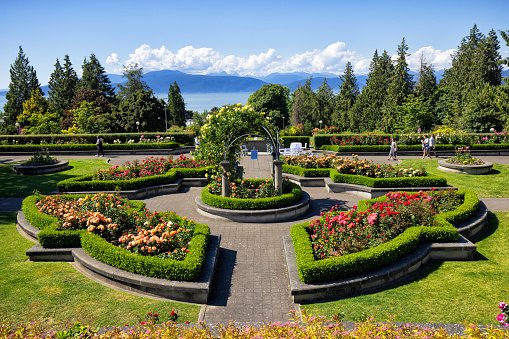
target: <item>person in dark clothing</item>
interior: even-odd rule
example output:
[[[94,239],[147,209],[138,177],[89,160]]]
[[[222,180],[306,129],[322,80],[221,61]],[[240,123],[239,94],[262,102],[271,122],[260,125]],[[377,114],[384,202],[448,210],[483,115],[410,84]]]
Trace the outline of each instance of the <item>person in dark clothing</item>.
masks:
[[[103,141],[102,139],[98,134],[96,144],[97,148],[97,152],[96,156],[99,156],[104,157],[103,146]]]

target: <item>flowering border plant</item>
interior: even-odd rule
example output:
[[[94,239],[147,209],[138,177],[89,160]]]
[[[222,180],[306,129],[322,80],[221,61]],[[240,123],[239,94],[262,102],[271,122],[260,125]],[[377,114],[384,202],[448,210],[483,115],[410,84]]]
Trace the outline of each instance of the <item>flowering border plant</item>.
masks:
[[[59,162],[56,158],[49,155],[49,150],[47,149],[43,149],[41,153],[37,152],[29,159],[23,162],[22,165],[25,166],[36,166],[51,165]]]
[[[501,325],[509,327],[509,305],[504,302],[500,302],[499,305],[501,312],[497,317],[497,320]]]
[[[332,207],[330,211],[322,215],[308,226],[308,232],[310,236],[315,260],[345,255],[358,252],[366,249],[375,247],[396,237],[410,227],[417,226],[436,226],[434,215],[452,210],[462,203],[454,191],[433,191],[420,191],[414,194],[396,192],[386,194],[386,200],[376,202],[364,211],[359,211],[356,206],[350,211],[339,211],[337,205]]]
[[[446,162],[454,164],[463,165],[480,165],[484,164],[484,161],[472,157],[470,152],[469,147],[461,147],[456,150],[455,155],[456,156],[446,159]]]

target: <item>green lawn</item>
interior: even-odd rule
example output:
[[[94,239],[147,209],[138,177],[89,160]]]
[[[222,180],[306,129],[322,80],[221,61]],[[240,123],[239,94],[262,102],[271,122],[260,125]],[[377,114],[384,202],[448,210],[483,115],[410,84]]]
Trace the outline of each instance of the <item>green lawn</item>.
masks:
[[[466,322],[476,322],[480,324],[497,325],[496,317],[499,312],[498,305],[499,301],[508,301],[509,271],[509,212],[489,212],[490,229],[477,244],[476,260],[463,262],[457,261],[433,261],[429,268],[414,280],[398,287],[377,293],[326,303],[320,303],[302,306],[310,311],[311,315],[323,315],[330,316],[339,311],[344,311],[348,322],[365,313],[369,316],[374,315],[377,320],[384,320],[389,315],[396,315],[395,321],[403,322],[434,323],[451,323],[462,324]]]
[[[179,311],[179,322],[197,322],[200,306],[164,301],[159,301],[136,296],[106,287],[86,277],[74,269],[69,263],[61,262],[27,262],[26,250],[35,245],[18,234],[15,225],[16,213],[0,213],[0,289],[0,318],[13,324],[40,321],[46,328],[63,330],[76,321],[81,321],[86,324],[95,327],[110,325],[122,326],[126,324],[133,325],[137,322],[137,316],[144,316],[149,312],[159,313],[164,320],[173,311]]]
[[[43,194],[47,194],[53,191],[57,190],[57,182],[73,177],[92,173],[97,170],[111,168],[110,164],[106,163],[104,159],[84,159],[82,160],[69,160],[69,165],[71,169],[61,172],[43,175],[24,176],[13,174],[12,169],[12,164],[0,164],[0,181],[3,185],[0,185],[0,198],[8,198],[25,197],[33,193],[36,189]]]
[[[507,183],[509,176],[509,165],[493,164],[493,173],[488,175],[474,175],[456,174],[437,170],[438,164],[438,160],[434,159],[403,159],[400,167],[408,167],[419,168],[424,167],[427,172],[445,177],[449,185],[456,187],[461,190],[473,190],[477,193],[479,197],[496,198],[509,198],[509,190],[507,190]]]

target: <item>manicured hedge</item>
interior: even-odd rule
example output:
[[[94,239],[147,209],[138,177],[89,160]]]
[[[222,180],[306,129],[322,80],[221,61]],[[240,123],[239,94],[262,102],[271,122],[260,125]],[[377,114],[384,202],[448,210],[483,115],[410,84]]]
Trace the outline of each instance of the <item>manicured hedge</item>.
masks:
[[[49,135],[0,135],[0,144],[12,145],[16,144],[21,145],[30,144],[41,147],[42,144],[51,144],[56,145],[65,143],[74,144],[88,144],[95,145],[97,134],[53,134]],[[158,137],[172,137],[174,143],[185,145],[194,145],[194,133],[190,132],[173,132],[169,133],[161,132],[147,132],[145,133],[120,133],[100,134],[101,137],[106,144],[113,144],[115,140],[120,140],[124,145],[124,147],[129,140],[133,140],[136,142],[129,145],[138,143],[142,135],[144,138],[153,140]]]
[[[214,207],[226,209],[239,210],[261,210],[282,207],[290,205],[301,200],[302,196],[302,190],[299,185],[289,182],[291,186],[291,192],[270,198],[246,199],[242,199],[220,196],[210,193],[208,187],[204,188],[201,193],[201,198],[204,203]],[[250,180],[250,182],[261,182],[266,180],[261,179],[259,180]]]
[[[428,173],[426,177],[409,177],[387,178],[372,178],[364,176],[347,174],[341,174],[335,169],[331,169],[330,176],[333,182],[340,183],[347,183],[367,186],[377,188],[404,187],[443,187],[447,186],[447,182],[446,178]]]
[[[374,270],[396,261],[415,250],[422,241],[435,242],[454,242],[458,240],[459,234],[455,226],[461,222],[466,220],[477,212],[478,198],[474,191],[460,191],[456,193],[463,196],[464,201],[462,205],[455,210],[435,216],[440,226],[434,227],[413,227],[406,230],[400,235],[388,242],[371,249],[343,256],[319,260],[314,259],[310,237],[306,229],[310,222],[293,225],[291,232],[292,239],[295,250],[299,276],[304,283],[326,282],[367,272]],[[365,203],[373,204],[376,200],[384,199],[385,197],[369,200]]]
[[[62,192],[97,191],[115,191],[118,187],[122,190],[132,190],[159,185],[170,184],[180,177],[184,178],[185,177],[200,178],[204,177],[210,167],[204,167],[202,168],[177,168],[170,170],[166,173],[161,175],[157,175],[129,180],[120,180],[116,181],[112,180],[104,180],[100,181],[96,180],[92,180],[94,174],[85,175],[60,181],[57,185],[58,189]]]
[[[310,168],[305,168],[298,166],[283,164],[282,167],[282,171],[285,173],[293,174],[298,175],[304,177],[326,177],[330,176],[330,168],[322,168],[318,169]]]
[[[41,213],[35,204],[39,201],[42,196],[40,195],[31,195],[23,200],[22,205],[23,212],[26,219],[30,224],[41,231],[38,234],[38,240],[40,245],[45,248],[57,248],[80,247],[80,239],[81,235],[84,231],[79,230],[61,231],[54,230],[58,220],[56,217],[43,213]],[[135,210],[140,211],[145,207],[145,203],[141,201],[129,201],[130,206]],[[73,195],[69,197],[78,199],[87,195],[85,194],[78,195]]]
[[[304,147],[306,143],[309,148],[310,144],[310,137],[306,136],[284,136],[280,138],[282,139],[284,148],[289,148],[291,143],[294,142],[299,142],[301,143],[303,147]]]
[[[0,145],[0,152],[37,152],[43,149],[49,149],[49,151],[83,151],[96,150],[96,144],[42,144],[40,145]],[[173,149],[181,146],[180,144],[173,142],[168,143],[145,143],[137,144],[139,143],[125,144],[105,144],[103,147],[104,150],[128,150],[151,149]]]
[[[183,261],[139,255],[115,246],[98,236],[89,233],[85,230],[65,231],[58,231],[54,229],[57,221],[56,217],[50,216],[39,211],[35,204],[41,196],[33,195],[23,200],[23,211],[27,220],[35,227],[41,229],[38,235],[40,245],[47,248],[83,247],[86,252],[96,259],[112,266],[131,272],[153,277],[173,280],[190,281],[196,280],[201,270],[205,256],[210,230],[207,225],[195,224],[195,229],[188,249],[190,250]],[[142,210],[146,203],[139,201],[129,201],[130,205],[137,210]],[[73,198],[84,197],[85,194],[68,196]]]
[[[339,145],[324,145],[319,148],[322,150],[326,150],[336,152],[386,152],[388,153],[390,149],[390,145],[347,145],[343,146]],[[398,151],[422,151],[422,145],[398,145]],[[455,150],[459,146],[452,145],[440,144],[435,146],[436,150]]]
[[[171,280],[188,281],[193,281],[198,278],[205,259],[205,254],[210,234],[210,230],[207,225],[199,224],[195,224],[193,236],[188,247],[189,251],[184,260],[163,259],[153,256],[144,256],[133,253],[125,249],[115,246],[98,236],[87,232],[82,234],[81,241],[81,245],[86,252],[92,257],[111,266],[130,272],[152,277]]]

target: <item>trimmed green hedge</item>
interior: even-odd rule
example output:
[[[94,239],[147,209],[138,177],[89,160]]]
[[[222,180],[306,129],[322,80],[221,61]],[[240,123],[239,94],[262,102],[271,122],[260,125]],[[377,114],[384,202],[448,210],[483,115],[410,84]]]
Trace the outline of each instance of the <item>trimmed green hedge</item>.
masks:
[[[326,177],[330,176],[330,168],[321,168],[317,169],[311,168],[304,168],[299,166],[295,166],[286,164],[282,164],[282,171],[285,173],[293,174],[298,175],[304,177]]]
[[[447,182],[446,178],[428,173],[426,177],[409,177],[387,178],[372,178],[364,176],[347,174],[341,174],[335,169],[331,169],[330,176],[333,182],[340,183],[346,183],[362,185],[377,188],[404,187],[443,187],[447,186]]]
[[[310,144],[310,137],[306,136],[284,136],[282,137],[281,137],[283,144],[284,148],[289,148],[291,143],[294,142],[300,142],[304,148],[306,143],[307,144],[309,148]]]
[[[38,234],[38,240],[40,245],[45,248],[57,248],[80,247],[80,239],[81,235],[84,231],[79,230],[59,231],[55,230],[55,227],[58,220],[56,217],[43,213],[41,213],[35,204],[39,201],[42,196],[38,195],[31,195],[23,200],[22,204],[22,208],[25,218],[31,225],[40,230]],[[135,210],[140,211],[145,207],[145,203],[141,201],[129,201],[130,206]],[[81,194],[77,195],[71,195],[70,198],[78,198],[85,197],[87,194]]]
[[[241,199],[229,197],[223,197],[210,193],[208,187],[204,188],[201,193],[201,198],[204,203],[211,206],[224,209],[241,210],[262,210],[287,206],[300,201],[302,197],[302,190],[299,185],[289,182],[291,186],[291,192],[270,198],[246,199]],[[263,178],[258,180],[250,180],[248,181],[256,183],[265,181]]]
[[[322,150],[326,150],[336,152],[389,152],[391,146],[387,145],[347,145],[343,146],[337,145],[324,145],[319,148]],[[398,145],[398,151],[422,151],[422,145]],[[459,146],[453,145],[440,144],[435,146],[436,150],[454,150]]]
[[[40,145],[0,145],[0,152],[33,152],[40,151],[47,148],[50,151],[79,151],[96,150],[96,144],[42,144]],[[180,144],[173,142],[168,143],[144,143],[140,144],[136,143],[128,144],[105,144],[103,147],[104,150],[127,150],[150,149],[173,149],[181,146]]]
[[[455,210],[435,216],[439,226],[435,227],[411,227],[395,238],[374,248],[343,256],[319,260],[315,260],[312,251],[312,244],[307,229],[309,222],[293,225],[291,235],[295,250],[299,276],[304,283],[326,282],[367,272],[374,270],[396,261],[415,250],[421,242],[454,242],[458,240],[459,234],[455,226],[466,220],[477,212],[478,198],[474,191],[460,191],[456,193],[463,196],[464,203]],[[384,199],[385,197],[368,200],[369,205],[376,200]]]
[[[197,279],[204,261],[210,230],[207,225],[195,224],[195,229],[188,249],[190,250],[183,261],[139,255],[115,246],[98,236],[84,230],[62,231],[54,230],[58,218],[46,214],[39,211],[35,204],[42,196],[32,195],[23,200],[23,211],[27,220],[35,227],[41,229],[38,235],[40,245],[47,248],[83,247],[88,254],[98,260],[115,267],[131,272],[164,279],[187,281],[192,281]],[[140,201],[128,201],[132,207],[140,211],[146,204]],[[73,198],[84,197],[85,194],[68,196]]]
[[[68,143],[67,145],[78,144],[88,144],[95,145],[97,134],[53,134],[49,135],[0,135],[0,145],[12,145],[16,144],[21,145],[31,144],[40,147],[44,144],[53,145]],[[129,145],[137,144],[137,143],[143,135],[145,139],[155,139],[158,137],[172,137],[175,143],[189,146],[194,145],[194,133],[190,132],[172,132],[168,133],[164,132],[148,132],[144,133],[120,133],[100,134],[105,144],[113,144],[115,140],[120,140],[125,145],[129,140],[133,140],[136,142]]]
[[[205,167],[201,168],[175,168],[170,170],[166,173],[161,175],[157,175],[129,180],[120,180],[116,181],[112,180],[92,180],[94,174],[85,175],[60,181],[57,185],[58,189],[62,192],[91,191],[115,191],[118,187],[122,190],[133,190],[147,187],[174,183],[173,182],[179,177],[184,178],[184,177],[203,178],[210,168],[211,167]]]
[[[133,253],[125,249],[115,246],[98,236],[87,232],[83,233],[81,239],[81,245],[88,254],[95,259],[117,268],[134,273],[152,277],[171,280],[188,281],[193,281],[198,278],[205,259],[205,254],[210,234],[210,230],[207,225],[199,224],[195,224],[193,236],[188,247],[189,251],[184,260],[163,259],[153,256],[144,256]]]

